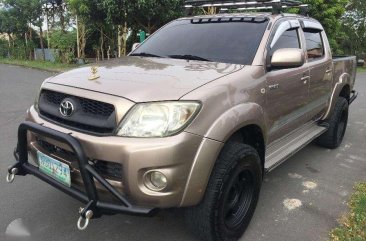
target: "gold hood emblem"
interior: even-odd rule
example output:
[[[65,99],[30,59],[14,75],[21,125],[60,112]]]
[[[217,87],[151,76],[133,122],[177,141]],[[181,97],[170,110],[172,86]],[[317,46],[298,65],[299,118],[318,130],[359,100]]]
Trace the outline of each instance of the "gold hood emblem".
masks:
[[[88,79],[91,80],[95,80],[101,77],[100,76],[98,73],[98,67],[96,66],[92,66],[91,69],[91,74]]]

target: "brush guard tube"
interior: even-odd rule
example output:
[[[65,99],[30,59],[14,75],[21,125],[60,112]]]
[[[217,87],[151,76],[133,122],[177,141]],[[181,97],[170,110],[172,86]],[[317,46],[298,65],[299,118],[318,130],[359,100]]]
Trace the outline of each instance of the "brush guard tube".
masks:
[[[107,181],[90,165],[81,145],[78,140],[70,135],[30,122],[23,122],[18,129],[18,143],[17,147],[14,151],[14,156],[17,162],[8,168],[7,181],[10,183],[14,181],[15,176],[25,176],[29,174],[33,175],[45,182],[85,204],[85,208],[80,208],[80,217],[77,224],[79,230],[83,230],[87,228],[90,219],[98,218],[105,214],[111,214],[122,213],[135,215],[150,216],[154,215],[158,210],[154,208],[134,206],[128,201],[124,195],[117,190]],[[81,176],[84,184],[85,193],[73,187],[68,187],[40,171],[37,167],[28,162],[28,146],[27,131],[46,137],[50,138],[63,143],[69,145],[77,157]],[[98,181],[110,194],[117,198],[118,204],[101,201],[99,199],[94,179]]]

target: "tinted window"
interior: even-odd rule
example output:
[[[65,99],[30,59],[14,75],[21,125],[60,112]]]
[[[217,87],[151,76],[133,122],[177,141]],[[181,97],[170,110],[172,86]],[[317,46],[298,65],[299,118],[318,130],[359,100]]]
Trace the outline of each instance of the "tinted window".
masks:
[[[283,33],[271,50],[271,56],[276,50],[280,49],[285,48],[301,48],[297,29],[290,29]]]
[[[254,58],[268,23],[267,21],[255,22],[218,22],[192,23],[191,20],[178,20],[169,24],[155,34],[140,46],[133,54],[143,53],[147,53],[165,57],[175,55],[194,55],[206,59],[210,61],[248,65],[252,64]]]
[[[304,29],[304,31],[306,42],[307,55],[309,60],[317,59],[318,58],[322,58],[324,55],[324,48],[321,35],[321,31],[320,33],[319,30],[315,30],[313,31],[309,29]]]

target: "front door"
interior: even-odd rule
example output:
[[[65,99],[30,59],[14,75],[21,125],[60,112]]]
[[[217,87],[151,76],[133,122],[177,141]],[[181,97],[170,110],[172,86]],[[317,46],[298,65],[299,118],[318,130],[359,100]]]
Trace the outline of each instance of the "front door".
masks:
[[[308,118],[307,111],[305,110],[309,100],[308,98],[309,84],[309,69],[305,66],[301,66],[303,67],[280,69],[270,69],[267,75],[267,95],[267,110],[270,127],[269,138],[269,143],[270,143],[289,133],[307,122]],[[283,33],[272,46],[269,52],[270,57],[277,49],[286,48],[296,48],[303,49],[301,45],[299,27],[296,27],[285,30],[287,31],[281,30]]]

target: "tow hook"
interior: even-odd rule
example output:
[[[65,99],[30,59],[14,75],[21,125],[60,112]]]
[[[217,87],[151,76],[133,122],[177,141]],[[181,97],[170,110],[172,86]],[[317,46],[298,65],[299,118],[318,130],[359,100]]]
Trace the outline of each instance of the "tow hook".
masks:
[[[91,210],[87,210],[85,213],[85,219],[84,218],[82,212],[83,214],[84,210],[83,208],[80,208],[79,212],[80,216],[77,222],[77,228],[81,231],[85,230],[88,227],[90,219],[93,217],[93,211]],[[83,220],[86,220],[84,222],[82,225]]]
[[[6,177],[6,181],[9,183],[12,183],[14,181],[15,177],[15,176],[18,172],[18,169],[16,168],[12,168],[10,172],[9,171]]]

